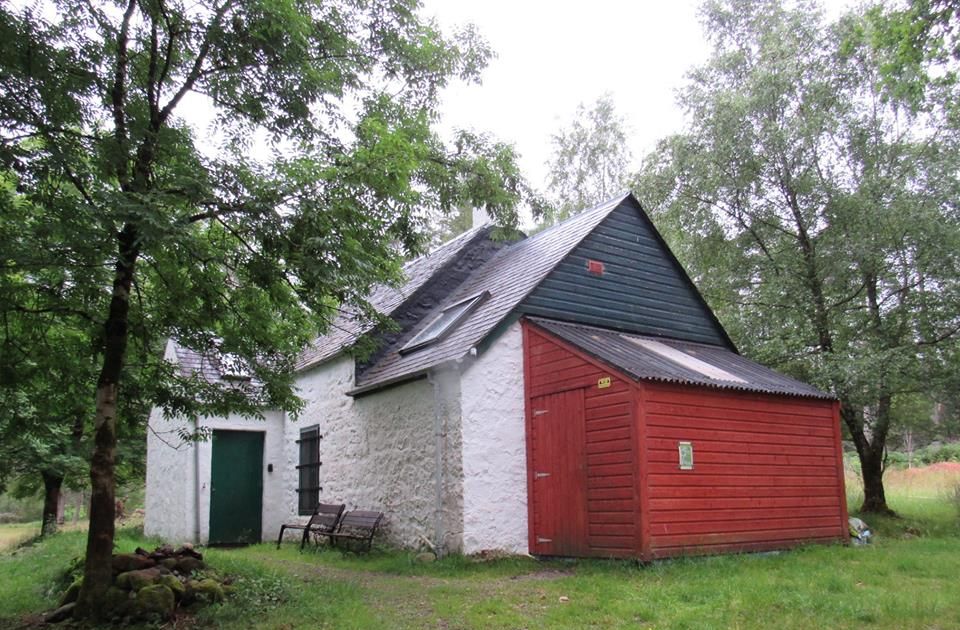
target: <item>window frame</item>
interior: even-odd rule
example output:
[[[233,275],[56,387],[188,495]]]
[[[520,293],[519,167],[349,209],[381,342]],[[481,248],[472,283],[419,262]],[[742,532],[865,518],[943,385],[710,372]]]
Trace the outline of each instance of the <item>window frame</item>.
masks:
[[[484,290],[459,301],[445,308],[435,317],[418,333],[403,346],[398,351],[400,355],[408,354],[438,342],[445,337],[461,323],[482,303],[491,296],[489,291]],[[424,335],[429,330],[450,311],[465,305],[463,311],[434,334],[428,336]]]
[[[300,439],[295,441],[299,447],[298,463],[296,467],[298,475],[297,483],[298,509],[298,515],[312,515],[319,503],[319,497],[322,490],[319,471],[322,464],[320,460],[320,441],[323,437],[320,433],[320,426],[318,424],[302,428],[300,432]],[[304,485],[310,483],[311,468],[315,470],[316,485]],[[312,453],[312,461],[305,461],[305,453],[309,457]],[[304,447],[308,443],[314,443],[314,448]]]

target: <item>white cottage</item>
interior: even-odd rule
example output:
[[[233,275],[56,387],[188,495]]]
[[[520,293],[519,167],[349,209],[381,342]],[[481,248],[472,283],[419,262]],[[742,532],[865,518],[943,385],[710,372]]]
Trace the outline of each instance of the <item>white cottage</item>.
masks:
[[[571,469],[569,479],[555,471],[552,490],[536,485],[551,475],[527,465],[537,461],[535,416],[546,411],[526,408],[533,397],[553,390],[547,385],[580,377],[579,388],[627,387],[628,378],[659,380],[690,387],[731,389],[765,395],[826,398],[821,392],[743,360],[632,194],[611,200],[529,238],[511,243],[491,239],[492,226],[479,226],[403,267],[408,282],[401,289],[379,288],[369,301],[399,324],[399,331],[381,339],[378,352],[360,364],[347,352],[367,331],[345,316],[302,354],[295,383],[306,405],[296,422],[282,412],[267,412],[265,421],[235,417],[202,419],[199,424],[212,430],[210,442],[180,443],[176,429],[194,427],[163,419],[157,409],[149,418],[145,533],[168,539],[223,543],[275,539],[282,523],[305,519],[319,501],[386,513],[384,534],[391,543],[415,548],[425,540],[447,551],[473,553],[488,549],[549,554],[555,534],[543,533],[549,519],[583,522],[584,549],[594,555],[627,555],[641,548],[646,452],[633,434],[612,427],[613,417],[587,418],[587,434],[611,437],[594,458],[588,442],[582,464]],[[589,370],[558,354],[550,372],[529,374],[530,328],[594,363]],[[199,371],[208,379],[231,378],[220,366],[170,342],[166,355],[186,373]],[[618,451],[634,453],[639,465],[608,463]],[[626,350],[601,345],[607,335],[622,346],[623,334],[634,335]],[[656,340],[688,344],[667,355]],[[531,391],[532,376],[546,383]],[[571,517],[559,513],[557,506],[569,506]],[[701,345],[711,350],[691,357]],[[710,371],[709,361],[725,366]]]

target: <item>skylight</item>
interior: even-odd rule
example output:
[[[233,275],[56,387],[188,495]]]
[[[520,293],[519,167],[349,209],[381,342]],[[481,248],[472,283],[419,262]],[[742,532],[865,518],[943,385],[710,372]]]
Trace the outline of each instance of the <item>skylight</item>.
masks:
[[[696,358],[680,350],[660,342],[621,335],[621,337],[647,350],[655,353],[685,368],[698,373],[711,379],[743,383],[747,381],[711,364]]]
[[[438,341],[451,331],[469,315],[482,301],[489,297],[489,292],[483,291],[446,308],[419,333],[399,350],[400,354],[407,354]]]
[[[240,356],[233,353],[221,352],[219,357],[221,377],[225,380],[232,381],[251,381],[251,376],[245,362]]]

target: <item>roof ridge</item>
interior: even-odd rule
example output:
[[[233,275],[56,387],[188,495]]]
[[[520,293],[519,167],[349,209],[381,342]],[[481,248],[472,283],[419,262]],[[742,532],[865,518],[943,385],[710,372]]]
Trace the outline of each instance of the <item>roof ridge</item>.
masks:
[[[463,232],[440,244],[432,250],[409,260],[403,263],[402,267],[404,270],[413,265],[443,252],[457,244],[465,240],[469,241],[475,236],[486,230],[492,230],[495,226],[491,224],[486,224],[479,226],[473,227]],[[384,286],[380,284],[376,286]]]
[[[570,216],[565,219],[529,236],[526,240],[531,240],[539,238],[543,235],[550,233],[561,226],[568,226],[577,220],[583,220],[592,213],[600,210],[611,203],[615,208],[633,193],[629,191],[625,191],[609,197],[593,206],[584,209]]]

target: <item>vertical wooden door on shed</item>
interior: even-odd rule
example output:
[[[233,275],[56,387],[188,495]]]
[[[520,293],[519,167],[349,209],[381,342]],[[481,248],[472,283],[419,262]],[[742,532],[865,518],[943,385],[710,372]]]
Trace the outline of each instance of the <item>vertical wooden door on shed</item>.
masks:
[[[214,430],[212,437],[211,497],[210,505],[209,544],[243,544],[260,542],[262,533],[263,432]]]
[[[585,438],[584,397],[582,388],[533,398],[531,407],[532,419],[533,536],[532,553],[542,555],[567,556],[583,556],[589,552],[587,530],[587,484]]]

